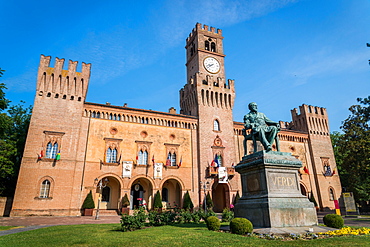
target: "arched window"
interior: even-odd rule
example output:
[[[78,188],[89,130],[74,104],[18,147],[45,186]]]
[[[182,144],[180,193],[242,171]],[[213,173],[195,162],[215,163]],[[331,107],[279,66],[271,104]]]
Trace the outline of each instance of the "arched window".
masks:
[[[332,201],[336,200],[335,199],[334,190],[331,188],[329,188],[329,199]]]
[[[117,161],[117,149],[114,149],[108,148],[106,154],[106,163],[116,163]]]
[[[140,150],[139,153],[138,160],[138,164],[141,165],[147,165],[148,163],[148,153],[149,152]]]
[[[205,50],[209,51],[210,50],[210,46],[209,41],[205,41]]]
[[[214,129],[212,130],[216,131],[220,131],[219,121],[218,120],[214,120],[214,127],[213,125]]]
[[[40,198],[47,198],[49,197],[50,187],[50,181],[48,180],[44,180],[41,185],[40,192]]]
[[[212,52],[216,52],[216,47],[214,42],[212,42],[211,45],[211,50]]]
[[[168,202],[168,189],[167,188],[163,188],[162,191],[162,201]]]
[[[58,153],[58,143],[54,143],[54,146],[50,141],[47,145],[46,152],[46,158],[55,159],[56,157],[57,151]]]

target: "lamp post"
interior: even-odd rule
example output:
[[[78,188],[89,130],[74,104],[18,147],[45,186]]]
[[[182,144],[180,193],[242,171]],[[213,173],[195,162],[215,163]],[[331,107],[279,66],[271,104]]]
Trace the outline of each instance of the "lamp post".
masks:
[[[94,181],[95,181],[95,184],[97,184],[97,188],[99,188],[99,192],[98,203],[96,215],[95,220],[98,220],[99,218],[100,203],[102,194],[102,189],[106,187],[109,182],[108,178],[101,179],[100,182],[97,177]]]
[[[207,190],[210,183],[208,182],[210,181],[204,182],[200,181],[200,185],[202,189],[203,186],[204,194],[204,209],[206,215],[207,212],[207,205],[206,190]]]

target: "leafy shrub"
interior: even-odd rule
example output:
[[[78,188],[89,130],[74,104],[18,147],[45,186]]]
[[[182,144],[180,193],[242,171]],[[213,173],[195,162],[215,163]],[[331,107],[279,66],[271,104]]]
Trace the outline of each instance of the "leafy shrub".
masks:
[[[176,212],[172,211],[166,211],[162,213],[163,218],[163,222],[167,225],[167,224],[171,224],[175,223],[176,218],[177,214]]]
[[[157,209],[162,208],[162,201],[161,196],[159,191],[157,191],[156,195],[155,193],[154,204],[154,208]]]
[[[218,231],[220,228],[221,223],[220,223],[219,219],[215,216],[211,216],[207,218],[206,222],[208,230],[214,231]]]
[[[190,211],[188,210],[186,210],[182,209],[180,213],[183,218],[185,223],[190,223],[192,219],[192,215]]]
[[[253,227],[252,223],[248,220],[244,218],[234,218],[230,223],[230,229],[231,233],[242,235],[246,234],[247,233],[252,233],[253,229]]]
[[[206,215],[203,209],[199,209],[199,210],[195,212],[200,218],[201,219],[205,220],[206,219]]]
[[[222,222],[230,222],[234,217],[234,212],[230,211],[230,209],[229,208],[225,208],[222,213]]]
[[[201,217],[198,213],[199,212],[194,212],[191,214],[193,222],[197,224],[199,224]]]
[[[213,210],[209,209],[209,211],[208,209],[205,215],[205,219],[204,219],[205,221],[208,217],[212,216],[216,216],[216,214]]]
[[[144,225],[146,221],[147,217],[145,210],[143,207],[139,207],[139,209],[136,209],[133,214],[134,215],[122,215],[121,218],[121,230],[125,232],[128,231],[133,231],[139,229],[141,229]]]
[[[87,195],[82,205],[82,209],[93,209],[95,208],[95,204],[92,196],[92,192],[90,189],[90,191]]]
[[[147,218],[147,216],[143,208],[139,208],[138,210],[135,210],[133,215],[122,215],[121,218],[121,230],[124,231],[133,231],[139,229],[141,229],[144,225]]]
[[[134,210],[133,216],[135,216],[138,220],[138,221],[142,223],[143,226],[147,219],[146,211],[145,213],[145,208],[143,207],[139,207],[138,209]]]
[[[148,213],[148,221],[150,226],[162,226],[167,224],[166,220],[165,219],[165,213],[159,212],[155,210],[153,210]]]
[[[137,217],[129,215],[122,215],[121,218],[120,222],[121,224],[121,230],[125,232],[128,231],[133,231],[142,228],[141,223],[138,219]]]
[[[193,204],[190,196],[188,190],[184,196],[183,207],[185,209],[193,209],[194,205]]]
[[[341,228],[344,226],[344,222],[343,218],[339,215],[335,214],[326,214],[323,219],[324,223],[326,226],[340,229]]]

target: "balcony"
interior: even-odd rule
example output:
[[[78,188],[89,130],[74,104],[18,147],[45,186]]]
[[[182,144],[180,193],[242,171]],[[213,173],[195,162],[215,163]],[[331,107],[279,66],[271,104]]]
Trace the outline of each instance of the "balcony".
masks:
[[[207,167],[206,174],[207,172],[207,177],[217,177],[218,175],[218,167]],[[235,171],[234,167],[227,167],[227,172],[229,179],[233,177],[235,175]]]

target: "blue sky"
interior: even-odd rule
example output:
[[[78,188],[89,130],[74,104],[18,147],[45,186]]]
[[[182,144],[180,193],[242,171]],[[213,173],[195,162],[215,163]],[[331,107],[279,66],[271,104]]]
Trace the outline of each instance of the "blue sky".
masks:
[[[338,131],[342,121],[349,115],[348,107],[356,102],[356,98],[370,96],[370,49],[365,45],[370,42],[370,1],[323,0],[281,1],[264,0],[244,1],[216,0],[196,1],[184,0],[143,1],[12,1],[0,0],[0,22],[1,38],[0,67],[6,71],[0,82],[7,84],[6,97],[16,104],[23,99],[27,105],[33,104],[37,71],[40,54],[52,56],[52,66],[56,57],[80,62],[93,63],[87,102],[102,103],[110,102],[113,106],[127,103],[129,107],[166,111],[173,106],[179,111],[179,91],[186,82],[185,53],[185,40],[197,22],[223,29],[226,77],[235,80],[236,98],[234,109],[234,121],[241,121],[250,101],[258,102],[259,110],[273,120],[291,121],[290,110],[303,104],[325,107],[328,112],[331,131]]]

